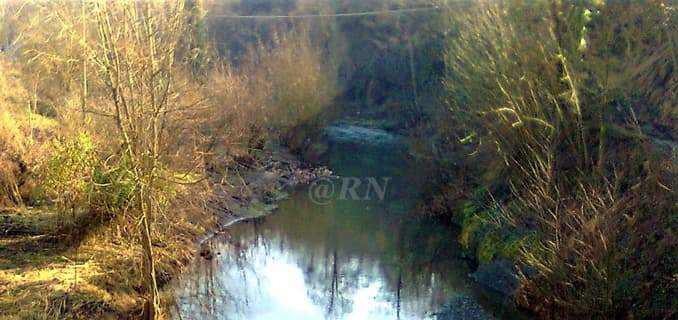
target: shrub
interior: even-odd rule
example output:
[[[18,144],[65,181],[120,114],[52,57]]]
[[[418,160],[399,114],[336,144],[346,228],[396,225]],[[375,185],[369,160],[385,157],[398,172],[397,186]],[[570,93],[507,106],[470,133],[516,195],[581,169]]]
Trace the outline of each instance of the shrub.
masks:
[[[620,264],[629,265],[623,257],[627,244],[641,242],[642,232],[634,231],[636,220],[653,213],[655,229],[671,225],[670,210],[657,208],[646,214],[646,199],[662,199],[658,203],[670,202],[675,171],[664,165],[672,155],[657,151],[662,143],[653,142],[655,136],[673,138],[675,134],[674,90],[676,83],[674,42],[676,34],[674,8],[661,1],[638,3],[591,1],[515,1],[501,4],[483,3],[471,5],[468,14],[455,16],[455,39],[451,42],[447,57],[446,95],[450,108],[442,110],[441,133],[460,136],[462,143],[474,142],[479,152],[502,158],[511,191],[499,198],[498,220],[477,209],[469,218],[465,211],[461,241],[464,246],[476,250],[479,261],[487,261],[499,255],[513,256],[520,251],[520,259],[534,268],[538,275],[527,283],[522,303],[548,317],[606,317],[641,313],[632,309],[632,299],[617,287],[617,283],[630,283],[620,271]],[[633,269],[651,280],[649,286],[666,289],[666,279],[674,276],[661,265],[651,262],[668,260],[666,253],[657,253],[657,258],[638,257]],[[500,235],[480,236],[486,222],[495,223],[494,229],[518,228],[518,234],[528,234],[523,238],[507,238]],[[633,285],[636,291],[647,285],[635,278]],[[651,314],[665,316],[671,313],[665,309]],[[655,251],[644,247],[641,256]],[[661,238],[646,241],[663,243],[663,232]]]
[[[83,207],[88,199],[88,191],[91,187],[94,169],[97,162],[94,143],[88,134],[84,132],[80,132],[76,137],[56,139],[52,142],[51,151],[46,160],[42,171],[45,190],[50,197],[55,200],[61,210],[75,210]]]
[[[8,201],[12,203],[21,203],[21,197],[18,184],[19,176],[21,173],[20,163],[16,163],[20,153],[23,148],[24,136],[17,126],[16,121],[9,114],[0,109],[0,195],[0,204],[4,201]]]
[[[98,165],[93,170],[91,190],[90,209],[96,212],[111,216],[122,213],[134,205],[135,181],[130,173],[126,161],[120,164],[111,168],[104,165]]]
[[[20,157],[24,154],[27,141],[26,136],[21,129],[21,123],[14,112],[20,99],[25,98],[25,93],[21,84],[17,79],[18,75],[16,68],[11,63],[0,57],[0,95],[0,203],[8,202],[11,203],[21,203],[21,197],[19,193],[18,184],[20,172]],[[3,45],[0,41],[0,47]]]
[[[272,48],[267,48],[262,46],[252,49],[252,60],[248,61],[243,71],[253,75],[253,85],[258,94],[267,94],[269,98],[267,111],[263,119],[265,124],[277,129],[282,135],[284,141],[295,151],[301,151],[308,146],[307,139],[316,136],[322,123],[319,116],[330,103],[337,92],[336,82],[332,77],[329,67],[324,64],[320,51],[311,44],[308,32],[301,31],[291,33],[276,37]]]
[[[492,233],[485,235],[480,244],[477,250],[477,259],[480,264],[485,264],[491,262],[498,255],[500,248],[501,244],[501,240],[497,236]]]
[[[268,91],[264,88],[253,85],[248,77],[238,73],[230,66],[224,64],[217,66],[207,75],[208,79],[207,84],[201,87],[205,96],[210,98],[212,104],[216,106],[213,113],[204,113],[198,116],[204,119],[202,129],[204,135],[210,139],[210,144],[209,148],[213,155],[209,162],[212,170],[217,169],[213,166],[227,164],[231,159],[225,157],[237,157],[246,156],[262,147],[262,142],[269,133],[263,129],[265,125],[265,120],[269,115],[268,109],[270,105]]]

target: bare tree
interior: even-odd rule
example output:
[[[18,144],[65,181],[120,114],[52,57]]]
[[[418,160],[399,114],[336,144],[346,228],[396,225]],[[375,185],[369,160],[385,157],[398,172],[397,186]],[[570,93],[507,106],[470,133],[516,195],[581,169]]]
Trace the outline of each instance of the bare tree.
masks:
[[[155,213],[159,211],[160,173],[170,117],[170,102],[173,91],[173,74],[176,52],[185,27],[182,2],[160,4],[151,2],[112,3],[98,0],[94,5],[93,13],[96,24],[98,37],[94,47],[85,46],[93,63],[94,71],[102,81],[112,103],[112,110],[103,110],[99,113],[114,119],[119,137],[123,143],[123,154],[131,164],[131,170],[137,182],[137,200],[141,226],[141,237],[144,256],[144,271],[148,292],[147,319],[157,319],[160,305],[153,254],[152,228]]]

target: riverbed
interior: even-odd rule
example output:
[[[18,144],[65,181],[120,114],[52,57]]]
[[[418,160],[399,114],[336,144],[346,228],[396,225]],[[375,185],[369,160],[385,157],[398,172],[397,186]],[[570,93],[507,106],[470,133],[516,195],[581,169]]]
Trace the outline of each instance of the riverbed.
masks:
[[[327,130],[329,148],[324,161],[336,176],[322,181],[323,192],[318,192],[319,184],[293,189],[273,214],[234,225],[225,232],[209,240],[210,259],[197,258],[177,281],[175,319],[442,319],[440,312],[451,306],[469,310],[453,310],[458,317],[470,312],[476,318],[513,318],[518,314],[496,294],[478,288],[468,276],[473,271],[467,260],[463,260],[458,241],[458,231],[452,226],[417,216],[413,212],[433,173],[431,164],[408,155],[404,138],[380,130],[346,125],[336,125]],[[462,298],[464,303],[449,304]]]

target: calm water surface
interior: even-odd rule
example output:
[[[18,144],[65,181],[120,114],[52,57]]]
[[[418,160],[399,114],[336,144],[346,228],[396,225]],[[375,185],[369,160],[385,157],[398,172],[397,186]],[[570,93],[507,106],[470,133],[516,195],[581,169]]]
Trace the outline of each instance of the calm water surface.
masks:
[[[381,131],[377,141],[354,139],[350,136],[338,136],[331,140],[327,164],[337,175],[345,177],[391,177],[386,188],[384,200],[340,199],[340,180],[336,181],[336,195],[323,206],[312,201],[307,188],[292,191],[289,198],[281,202],[279,210],[270,216],[230,227],[227,234],[213,238],[210,244],[218,254],[213,260],[197,259],[177,283],[178,301],[175,318],[187,319],[430,319],[451,296],[470,294],[500,318],[504,312],[483,293],[476,289],[468,277],[471,270],[465,261],[461,260],[456,231],[451,227],[413,217],[411,213],[429,179],[429,165],[410,159],[396,140],[384,139]]]

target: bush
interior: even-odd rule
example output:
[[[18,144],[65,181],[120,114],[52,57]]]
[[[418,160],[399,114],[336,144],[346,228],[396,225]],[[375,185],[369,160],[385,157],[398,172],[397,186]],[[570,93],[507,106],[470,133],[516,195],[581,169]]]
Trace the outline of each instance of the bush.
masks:
[[[23,148],[24,136],[17,126],[15,120],[8,114],[0,109],[0,196],[0,203],[7,201],[11,203],[21,203],[21,197],[18,184],[21,172],[20,163],[16,163]]]
[[[21,203],[21,197],[19,193],[19,183],[21,171],[20,164],[21,157],[25,152],[26,145],[28,139],[21,127],[21,122],[15,113],[19,100],[25,98],[25,92],[22,85],[18,80],[18,74],[15,66],[0,57],[0,95],[0,204],[9,203]]]
[[[48,196],[55,200],[61,210],[65,210],[69,209],[73,210],[83,208],[88,200],[88,191],[91,190],[92,178],[97,161],[95,147],[94,143],[88,134],[84,132],[80,132],[76,137],[56,139],[52,142],[51,151],[46,160],[42,171],[45,190]]]
[[[440,132],[445,135],[465,137],[461,142],[475,144],[479,153],[491,155],[502,159],[511,192],[498,196],[499,208],[494,213],[467,207],[463,212],[461,244],[476,252],[479,262],[486,262],[498,256],[515,256],[519,251],[519,260],[531,265],[538,275],[527,283],[521,303],[550,317],[605,317],[639,315],[645,311],[633,310],[629,291],[642,291],[643,286],[662,288],[666,292],[667,280],[675,276],[663,266],[669,255],[640,245],[640,238],[655,244],[666,243],[664,231],[657,239],[645,239],[642,232],[633,231],[638,221],[655,214],[654,228],[664,229],[673,224],[670,211],[665,206],[647,210],[645,196],[659,203],[670,202],[675,170],[670,169],[670,152],[658,152],[664,143],[655,138],[675,139],[675,104],[676,70],[674,8],[660,1],[641,3],[590,1],[513,1],[504,4],[482,3],[471,5],[468,14],[454,16],[456,30],[447,55],[446,95],[450,108],[441,108]],[[646,277],[647,284],[635,278],[631,290],[618,288],[617,284],[630,282],[620,272],[620,265],[630,266]],[[644,249],[633,265],[624,259],[624,248],[632,243]],[[658,310],[653,307],[653,317],[671,315],[669,304],[665,304]],[[507,230],[526,237],[507,237],[501,234]],[[498,174],[494,180],[506,180]]]
[[[486,264],[497,258],[507,258],[517,263],[525,263],[524,257],[526,252],[534,256],[542,257],[544,253],[539,250],[539,238],[536,233],[532,232],[527,233],[523,230],[518,230],[514,227],[504,224],[497,223],[497,219],[501,219],[500,213],[495,210],[480,210],[477,204],[473,201],[466,201],[455,219],[461,225],[461,233],[459,237],[460,243],[464,249],[472,253],[479,264]]]
[[[135,204],[133,203],[135,192],[135,182],[125,162],[112,168],[109,168],[104,165],[99,165],[94,168],[92,177],[90,208],[92,211],[109,216],[113,216],[125,212]]]
[[[257,89],[257,94],[266,94],[268,106],[263,118],[263,123],[279,131],[285,143],[295,151],[302,151],[309,146],[308,139],[317,136],[318,130],[322,125],[322,121],[319,116],[331,102],[337,93],[337,85],[328,66],[324,64],[321,52],[312,45],[307,32],[294,32],[276,38],[272,47],[268,48],[262,46],[252,49],[252,60],[248,61],[243,69],[248,74],[253,74],[253,81],[252,86]]]

